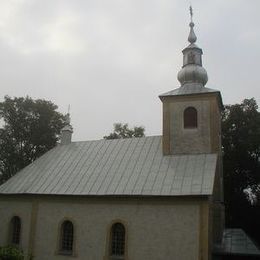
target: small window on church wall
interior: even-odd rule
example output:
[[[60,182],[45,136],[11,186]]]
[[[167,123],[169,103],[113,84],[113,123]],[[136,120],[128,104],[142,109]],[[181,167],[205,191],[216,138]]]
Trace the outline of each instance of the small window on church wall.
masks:
[[[21,226],[21,220],[18,216],[14,216],[11,220],[11,244],[18,245],[20,244]]]
[[[73,251],[73,240],[74,232],[73,225],[71,221],[64,221],[61,226],[61,234],[60,249],[60,253],[62,254],[71,255]]]
[[[184,128],[197,128],[197,110],[193,107],[189,107],[184,110]]]
[[[125,250],[125,228],[123,224],[119,223],[114,223],[111,229],[111,233],[110,252],[110,259],[113,260],[124,260]]]

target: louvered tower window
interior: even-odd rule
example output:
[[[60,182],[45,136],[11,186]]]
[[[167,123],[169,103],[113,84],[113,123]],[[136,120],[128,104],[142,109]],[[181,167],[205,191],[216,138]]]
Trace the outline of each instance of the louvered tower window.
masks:
[[[73,251],[73,236],[74,234],[73,225],[71,221],[65,221],[62,223],[61,230],[61,238],[60,249],[60,253],[65,254],[71,255]]]
[[[193,107],[189,107],[184,110],[184,128],[197,128],[198,125],[197,120],[197,110]]]
[[[111,229],[111,244],[110,255],[111,255],[110,259],[113,260],[119,260],[124,259],[125,251],[125,227],[120,223],[114,223]]]
[[[11,243],[15,245],[19,245],[20,241],[21,229],[21,220],[18,216],[14,216],[11,220]]]

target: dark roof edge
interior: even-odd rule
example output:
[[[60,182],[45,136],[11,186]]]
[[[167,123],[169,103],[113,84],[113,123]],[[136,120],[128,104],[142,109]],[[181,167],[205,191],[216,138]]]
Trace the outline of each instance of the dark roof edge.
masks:
[[[208,198],[212,196],[212,194],[204,194],[184,195],[134,195],[116,195],[118,194],[111,195],[94,195],[74,194],[52,194],[22,193],[0,193],[0,199],[4,197],[15,197],[19,196],[21,198],[33,197],[37,197],[56,198],[73,198],[71,199],[78,198],[89,198],[102,199],[106,198],[111,199],[117,198],[115,199],[126,199],[124,198],[130,199],[128,198],[136,199],[140,198],[153,199],[170,199],[168,198],[177,199],[195,199],[193,198],[199,199],[203,199]]]

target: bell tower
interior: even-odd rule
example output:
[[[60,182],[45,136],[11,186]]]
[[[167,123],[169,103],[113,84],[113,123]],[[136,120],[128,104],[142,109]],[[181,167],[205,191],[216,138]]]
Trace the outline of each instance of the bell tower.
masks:
[[[202,49],[195,44],[197,38],[194,32],[194,28],[192,8],[190,8],[191,20],[189,25],[190,29],[188,39],[189,45],[182,51],[183,55],[183,65],[178,74],[178,79],[181,85],[180,87],[159,96],[163,105],[163,122],[162,147],[164,155],[172,155],[185,154],[189,155],[196,154],[209,154],[214,153],[218,155],[218,160],[216,168],[214,188],[211,207],[213,212],[210,221],[212,228],[212,240],[215,243],[221,241],[224,224],[223,187],[221,145],[221,111],[223,106],[220,92],[216,90],[205,87],[208,80],[207,72],[202,65]]]
[[[189,45],[182,51],[183,55],[183,65],[177,76],[181,86],[178,88],[163,94],[159,96],[163,104],[163,152],[165,155],[174,154],[189,154],[212,153],[221,153],[221,110],[223,106],[220,92],[206,87],[205,86],[208,80],[207,72],[202,65],[202,49],[195,44],[197,39],[194,31],[193,14],[190,7],[191,21],[189,25],[190,29],[188,39]]]

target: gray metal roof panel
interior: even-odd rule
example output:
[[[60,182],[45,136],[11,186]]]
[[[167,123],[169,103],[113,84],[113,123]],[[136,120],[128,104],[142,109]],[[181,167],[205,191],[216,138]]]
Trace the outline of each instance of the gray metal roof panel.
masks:
[[[152,195],[157,196],[204,195],[208,195],[212,194],[217,158],[217,154],[172,155],[162,156],[161,136],[154,136],[141,138],[76,142],[66,145],[60,145],[51,150],[25,168],[1,186],[0,187],[0,194],[37,194],[70,195]]]
[[[220,103],[221,109],[224,109],[224,107],[220,91],[202,86],[201,84],[195,83],[187,83],[180,87],[160,95],[159,96],[160,99],[167,97],[174,96],[193,95],[199,94],[216,93],[218,94],[219,101]]]
[[[215,254],[226,255],[231,255],[256,256],[260,256],[260,251],[259,249],[243,230],[238,228],[230,228],[224,230],[222,242],[221,244],[215,244],[214,247],[214,252]]]
[[[205,87],[200,84],[195,84],[197,83],[187,84],[189,83],[185,84],[185,85],[170,91],[159,95],[159,97],[176,96],[183,95],[188,95],[206,93],[220,93],[218,90],[212,89]]]

